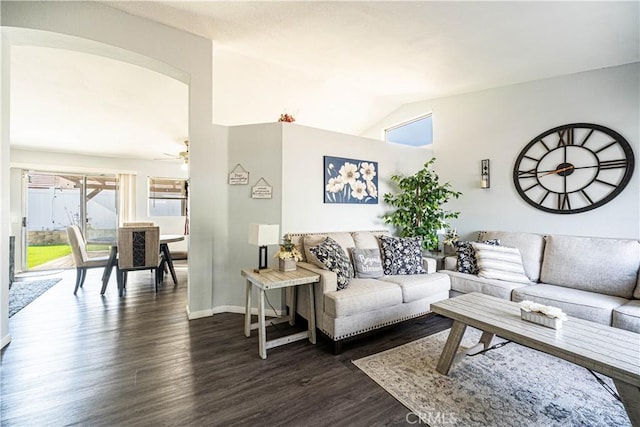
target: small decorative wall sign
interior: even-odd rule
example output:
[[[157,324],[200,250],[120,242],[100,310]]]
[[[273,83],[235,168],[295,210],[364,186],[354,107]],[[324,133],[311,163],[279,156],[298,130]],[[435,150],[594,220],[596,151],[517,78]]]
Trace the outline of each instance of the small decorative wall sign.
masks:
[[[228,180],[228,184],[233,185],[244,185],[248,184],[249,178],[249,172],[244,169],[241,164],[238,163],[232,170],[229,174]]]
[[[378,163],[371,161],[328,156],[324,156],[324,203],[372,204],[378,204],[378,179],[377,175],[378,167]]]
[[[272,187],[265,179],[261,177],[258,181],[252,188],[251,197],[255,199],[272,199]]]

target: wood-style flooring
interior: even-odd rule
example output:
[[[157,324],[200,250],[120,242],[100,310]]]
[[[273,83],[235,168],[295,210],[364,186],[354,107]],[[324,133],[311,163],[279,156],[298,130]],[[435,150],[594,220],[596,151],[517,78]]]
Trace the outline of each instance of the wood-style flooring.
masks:
[[[130,273],[125,297],[119,298],[113,276],[104,298],[99,295],[101,271],[90,269],[83,289],[73,296],[74,270],[65,271],[63,280],[10,319],[11,343],[1,352],[0,395],[0,425],[5,426],[61,426],[74,425],[97,426],[221,426],[240,425],[273,426],[384,426],[407,425],[408,410],[352,364],[353,360],[403,344],[450,327],[450,321],[437,316],[417,319],[345,344],[340,355],[333,355],[331,343],[319,337],[317,346],[301,341],[269,350],[266,361],[259,358],[256,330],[249,339],[243,336],[243,315],[230,312],[190,321],[186,317],[186,267],[178,268],[180,284],[175,289],[170,280],[155,294],[151,274],[147,271]],[[269,327],[269,339],[290,331],[288,324]]]

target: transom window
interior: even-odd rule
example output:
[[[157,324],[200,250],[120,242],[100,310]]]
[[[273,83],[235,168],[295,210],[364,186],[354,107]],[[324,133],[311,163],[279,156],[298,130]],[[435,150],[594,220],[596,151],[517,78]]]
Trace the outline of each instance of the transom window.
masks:
[[[388,128],[384,130],[385,134],[385,141],[410,146],[422,146],[431,145],[433,142],[433,137],[432,114],[427,114]]]

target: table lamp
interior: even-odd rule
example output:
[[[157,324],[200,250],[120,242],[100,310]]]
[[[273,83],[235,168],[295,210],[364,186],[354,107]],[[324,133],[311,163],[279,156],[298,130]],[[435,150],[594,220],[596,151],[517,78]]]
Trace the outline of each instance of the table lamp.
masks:
[[[254,272],[261,273],[271,271],[271,269],[267,268],[267,245],[278,244],[280,239],[279,232],[279,224],[263,224],[249,223],[248,244],[259,246],[259,264],[258,268],[254,269]]]

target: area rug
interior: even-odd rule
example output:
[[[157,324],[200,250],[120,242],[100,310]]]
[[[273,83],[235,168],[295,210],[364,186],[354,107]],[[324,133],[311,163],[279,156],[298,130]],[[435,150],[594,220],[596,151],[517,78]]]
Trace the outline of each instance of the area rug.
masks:
[[[53,278],[51,279],[32,281],[17,281],[13,283],[9,291],[9,317],[11,317],[61,280],[61,278]]]
[[[584,368],[546,354],[512,343],[475,356],[467,356],[452,368],[447,377],[437,373],[435,367],[449,332],[449,330],[352,362],[359,368],[409,409],[407,421],[414,424],[425,423],[433,427],[442,426],[630,426],[630,422],[621,403],[601,386],[591,373]],[[471,347],[478,342],[480,331],[468,328],[462,343],[466,347]],[[609,378],[598,375],[614,390],[613,382]]]

